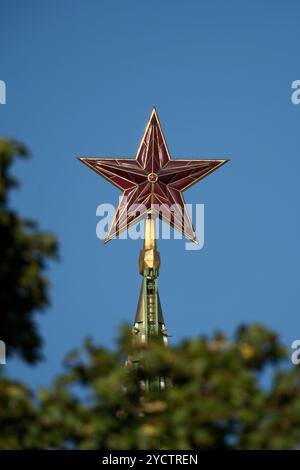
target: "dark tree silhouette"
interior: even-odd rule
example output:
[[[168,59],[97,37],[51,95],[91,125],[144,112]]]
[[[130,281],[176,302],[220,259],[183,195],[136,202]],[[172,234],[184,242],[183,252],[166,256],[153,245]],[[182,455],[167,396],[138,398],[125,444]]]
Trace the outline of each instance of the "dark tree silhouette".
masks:
[[[0,139],[0,235],[1,245],[0,268],[0,307],[1,311],[0,334],[0,339],[6,342],[6,351],[8,356],[14,353],[19,354],[26,362],[35,363],[41,356],[41,339],[34,320],[34,313],[39,312],[49,304],[48,287],[48,282],[45,272],[47,261],[57,256],[57,242],[55,237],[49,233],[39,231],[36,222],[23,218],[15,211],[9,207],[9,193],[11,189],[19,186],[18,182],[11,174],[11,167],[16,157],[28,157],[29,154],[25,147],[12,140]]]
[[[166,349],[160,344],[153,344],[142,351],[144,368],[139,370],[124,368],[124,358],[131,348],[127,335],[121,337],[117,350],[113,351],[93,345],[90,341],[86,341],[83,351],[73,351],[65,360],[66,372],[56,377],[52,387],[40,390],[37,396],[33,395],[26,385],[4,379],[0,380],[0,448],[20,449],[41,448],[111,449],[290,449],[300,446],[300,369],[296,367],[280,368],[287,356],[287,352],[275,334],[257,323],[238,329],[232,341],[220,333],[209,339],[202,337],[184,341],[177,346]],[[149,377],[168,376],[173,384],[163,392],[142,392],[140,382]],[[261,384],[266,368],[273,368],[272,383],[268,387]]]

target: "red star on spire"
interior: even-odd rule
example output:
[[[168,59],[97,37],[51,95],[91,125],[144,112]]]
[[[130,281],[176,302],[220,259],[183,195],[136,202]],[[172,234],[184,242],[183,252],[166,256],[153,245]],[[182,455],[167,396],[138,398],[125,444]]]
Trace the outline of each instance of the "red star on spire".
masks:
[[[107,242],[138,221],[151,210],[188,238],[196,242],[196,235],[186,208],[182,192],[227,162],[229,160],[195,160],[171,159],[155,108],[153,108],[151,115],[143,136],[135,159],[123,158],[80,158],[78,159],[123,191],[121,199],[105,241]]]

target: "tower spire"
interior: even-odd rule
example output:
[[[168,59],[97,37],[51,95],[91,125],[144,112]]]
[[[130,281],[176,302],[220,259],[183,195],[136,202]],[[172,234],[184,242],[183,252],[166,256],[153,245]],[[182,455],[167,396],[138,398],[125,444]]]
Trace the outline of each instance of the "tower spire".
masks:
[[[160,262],[160,256],[158,251],[156,250],[155,217],[153,213],[149,210],[145,222],[145,231],[144,246],[140,253],[139,262],[139,271],[143,278],[142,281],[139,299],[136,314],[133,330],[133,336],[136,345],[143,346],[150,343],[153,338],[159,338],[167,346],[168,342],[167,337],[167,332],[164,320],[158,291],[157,280],[159,274]],[[145,389],[156,389],[163,390],[166,386],[166,379],[163,377],[159,377],[153,380],[148,380],[147,383],[143,384]],[[140,358],[128,358],[126,365],[129,367],[134,366],[138,367],[140,363]]]
[[[135,158],[113,158],[79,157],[81,162],[122,190],[122,194],[109,231],[104,241],[108,242],[139,221],[142,216],[146,216],[144,246],[140,253],[139,264],[139,270],[142,277],[142,286],[133,331],[135,339],[141,345],[149,343],[154,337],[161,339],[167,345],[167,334],[164,322],[158,293],[157,282],[160,265],[160,257],[156,249],[155,230],[155,215],[169,224],[189,239],[196,242],[196,234],[186,208],[183,193],[187,189],[210,174],[228,161],[224,159],[171,159],[156,109],[153,108],[138,149]],[[148,379],[144,386],[149,389],[163,389],[166,385],[166,378]],[[132,363],[139,363],[139,357],[134,360],[130,358],[126,361],[129,367]]]

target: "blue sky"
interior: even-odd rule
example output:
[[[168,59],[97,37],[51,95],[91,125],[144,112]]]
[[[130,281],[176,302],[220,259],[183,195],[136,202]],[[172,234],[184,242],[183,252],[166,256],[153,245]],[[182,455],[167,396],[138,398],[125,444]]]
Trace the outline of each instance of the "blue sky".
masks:
[[[186,203],[205,203],[205,245],[201,251],[186,251],[184,240],[158,241],[162,262],[159,287],[166,322],[173,341],[222,329],[230,335],[239,324],[259,321],[278,331],[287,345],[300,336],[299,307],[299,182],[300,162],[299,141],[300,107],[291,103],[291,83],[299,78],[299,25],[300,5],[298,1],[195,0],[183,1],[76,0],[19,2],[12,0],[1,5],[0,56],[0,77],[7,85],[7,104],[0,106],[0,133],[25,142],[32,152],[32,160],[16,163],[15,172],[22,182],[22,189],[13,195],[12,203],[23,215],[37,219],[41,228],[55,232],[60,240],[61,261],[50,265],[48,272],[51,283],[52,307],[36,317],[44,340],[45,360],[36,367],[27,367],[17,360],[10,360],[6,368],[11,376],[27,380],[31,385],[47,384],[60,369],[63,356],[90,334],[98,344],[113,345],[121,321],[133,321],[141,281],[137,265],[141,241],[113,240],[106,246],[96,238],[96,207],[103,202],[117,203],[119,191],[76,160],[76,156],[134,157],[152,106],[156,105],[171,155],[180,158],[231,158],[230,162],[185,193]]]

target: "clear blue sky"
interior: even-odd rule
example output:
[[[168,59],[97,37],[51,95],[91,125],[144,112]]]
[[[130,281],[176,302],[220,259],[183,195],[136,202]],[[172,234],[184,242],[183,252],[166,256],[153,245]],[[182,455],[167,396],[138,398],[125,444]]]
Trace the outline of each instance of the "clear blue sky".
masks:
[[[0,134],[14,137],[27,144],[33,155],[32,160],[16,164],[15,173],[22,181],[22,189],[14,194],[11,202],[23,215],[37,219],[42,229],[51,229],[60,239],[61,262],[50,265],[52,307],[36,318],[45,342],[45,361],[32,369],[15,360],[10,360],[7,369],[12,376],[25,379],[34,386],[47,382],[60,370],[63,357],[71,348],[81,345],[84,337],[90,334],[98,344],[113,345],[120,322],[134,320],[140,282],[137,265],[141,241],[114,240],[106,246],[96,238],[96,206],[103,202],[116,203],[120,191],[76,161],[75,156],[134,156],[152,107],[156,105],[172,157],[186,158],[228,158],[232,161],[185,193],[187,203],[205,203],[205,245],[202,251],[184,251],[184,241],[159,241],[162,264],[159,285],[165,318],[173,341],[222,329],[230,335],[240,323],[259,321],[280,332],[286,344],[300,337],[299,306],[299,240],[300,106],[293,105],[290,98],[292,81],[299,79],[300,5],[298,1],[222,0],[162,0],[10,1],[1,5],[0,49],[1,53],[0,78],[7,84],[7,104],[0,106]]]

